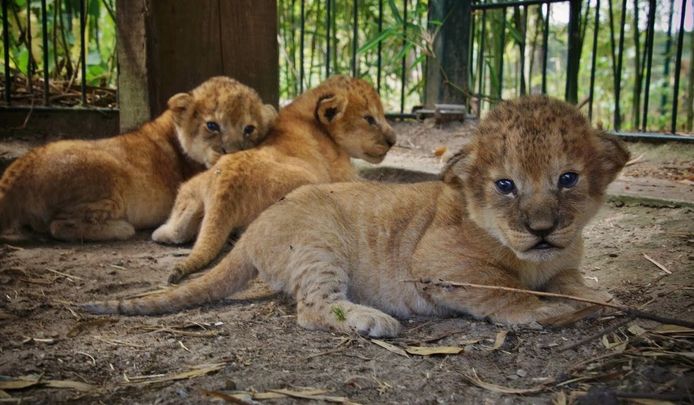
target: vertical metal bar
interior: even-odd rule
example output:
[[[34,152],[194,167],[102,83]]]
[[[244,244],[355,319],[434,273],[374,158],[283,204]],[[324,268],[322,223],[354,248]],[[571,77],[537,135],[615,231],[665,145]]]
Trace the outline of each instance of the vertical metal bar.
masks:
[[[4,97],[7,104],[10,104],[11,98],[11,79],[9,63],[10,62],[9,51],[10,42],[9,41],[9,27],[8,4],[8,0],[2,0],[2,9],[3,15],[2,19],[3,31],[4,63],[5,92]]]
[[[33,63],[32,44],[31,21],[31,0],[26,0],[27,12],[27,19],[26,23],[27,25],[26,32],[27,46],[28,50],[27,71],[27,76],[28,90],[30,94],[33,94]]]
[[[547,2],[546,7],[546,15],[544,23],[543,42],[543,56],[542,79],[542,94],[547,94],[547,66],[548,44],[549,22],[550,14],[550,10],[551,4]]]
[[[581,48],[581,34],[580,30],[581,8],[582,4],[581,0],[570,0],[570,6],[568,32],[567,68],[565,88],[565,100],[576,105],[578,101],[578,83],[579,67]]]
[[[47,19],[46,0],[41,0],[41,21],[42,27],[43,65],[44,87],[44,104],[47,105],[49,104],[49,63]]]
[[[594,96],[595,72],[596,68],[597,50],[598,34],[599,30],[600,12],[600,0],[597,0],[595,12],[594,30],[593,37],[592,51],[591,64],[590,83],[589,92],[589,106],[588,117],[592,120]]]
[[[527,6],[523,6],[522,19],[522,23],[523,23],[521,36],[520,57],[520,94],[524,96],[527,92],[525,80],[525,57],[526,47],[527,25]]]
[[[654,38],[654,28],[656,5],[656,0],[649,0],[648,27],[647,31],[646,48],[647,55],[645,87],[643,113],[641,130],[646,132],[648,113],[651,75]]]
[[[299,90],[300,93],[303,93],[304,79],[304,73],[305,75],[304,66],[304,55],[305,33],[305,0],[301,0],[300,7],[300,47],[299,51],[300,65]]]
[[[673,104],[671,124],[671,132],[676,134],[676,124],[678,112],[678,101],[679,91],[680,73],[682,56],[684,33],[684,24],[686,13],[687,4],[688,0],[682,0],[682,4],[680,12],[681,16],[680,21],[677,45],[677,49],[674,72],[675,78],[673,92]]]
[[[332,0],[326,0],[326,54],[325,65],[326,67],[325,74],[326,80],[330,75],[330,59],[331,51],[330,53],[331,43],[331,33],[330,24],[331,18]]]
[[[404,113],[405,96],[406,78],[406,59],[408,55],[404,54],[401,63],[401,86],[400,109],[400,114]],[[407,43],[406,39],[407,29],[407,14],[408,0],[403,0],[404,9],[403,10],[403,42],[402,40],[403,49],[405,48]]]
[[[504,57],[506,34],[506,15],[507,7],[503,7],[501,11],[502,15],[501,41],[500,58],[500,63],[498,75],[498,81],[499,85],[497,97],[501,101],[503,94],[503,81],[504,61]]]
[[[669,17],[668,22],[667,37],[665,46],[665,50],[663,55],[665,59],[664,63],[663,76],[663,90],[661,94],[660,107],[660,115],[664,116],[666,113],[665,109],[667,88],[669,84],[670,61],[671,59],[670,54],[671,50],[672,36],[672,31],[674,8],[675,0],[670,1]]]
[[[486,10],[483,10],[482,13],[481,32],[481,36],[478,59],[478,75],[479,79],[478,84],[478,109],[477,107],[478,118],[481,114],[482,102],[483,95],[484,73],[484,54],[486,31]]]
[[[468,62],[468,81],[470,90],[469,92],[471,96],[474,88],[475,71],[474,73],[474,47],[476,27],[475,20],[475,16],[472,10],[470,10],[470,28]],[[468,113],[471,112],[471,97],[467,96],[466,101],[467,109]]]
[[[87,82],[86,73],[86,48],[85,39],[86,19],[85,4],[86,0],[80,0],[79,8],[80,16],[80,49],[81,71],[81,104],[84,105],[86,104],[86,80]]]
[[[624,44],[625,23],[627,0],[623,0],[622,4],[620,29],[618,58],[617,65],[617,71],[615,89],[615,103],[614,126],[614,131],[619,131],[621,127],[621,114],[620,107],[621,85],[622,68]]]
[[[353,15],[352,48],[351,63],[352,77],[358,77],[358,69],[357,64],[356,57],[358,46],[358,0],[352,0],[353,7],[352,11]]]
[[[380,95],[381,90],[382,68],[382,41],[379,41],[377,47],[377,91]],[[378,29],[379,37],[382,33],[383,29],[383,0],[378,0]]]

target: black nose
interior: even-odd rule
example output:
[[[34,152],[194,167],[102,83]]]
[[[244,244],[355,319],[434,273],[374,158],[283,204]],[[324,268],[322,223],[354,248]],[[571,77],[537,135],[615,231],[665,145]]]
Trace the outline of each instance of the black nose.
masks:
[[[389,147],[393,147],[391,146],[395,145],[396,141],[395,139],[387,138],[386,137],[386,142]]]
[[[527,230],[532,234],[541,238],[544,238],[552,233],[556,229],[557,225],[556,219],[552,224],[546,223],[548,222],[535,224],[528,222],[524,224]]]

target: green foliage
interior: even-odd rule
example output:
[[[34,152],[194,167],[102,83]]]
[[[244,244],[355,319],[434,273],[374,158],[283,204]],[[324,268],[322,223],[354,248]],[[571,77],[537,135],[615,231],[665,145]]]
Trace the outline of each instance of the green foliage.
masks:
[[[48,41],[48,66],[44,66],[44,51],[42,43],[43,30],[41,5],[39,1],[21,0],[9,1],[8,6],[10,69],[21,76],[43,76],[43,72],[47,69],[51,79],[63,83],[81,83],[80,73],[80,0],[56,0],[47,2],[45,31]],[[86,66],[87,70],[86,81],[88,85],[114,88],[116,83],[116,63],[115,56],[116,36],[114,16],[115,0],[85,0],[85,14],[86,19],[85,36]]]

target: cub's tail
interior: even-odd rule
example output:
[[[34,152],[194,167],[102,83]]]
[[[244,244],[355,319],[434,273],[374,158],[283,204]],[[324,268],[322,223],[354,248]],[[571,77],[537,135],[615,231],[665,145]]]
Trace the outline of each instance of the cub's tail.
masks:
[[[162,293],[139,298],[104,301],[84,304],[81,306],[85,311],[96,314],[152,315],[175,312],[182,309],[217,301],[245,287],[247,283],[257,275],[257,271],[254,266],[246,261],[239,249],[234,249],[216,266],[206,274],[181,286]]]

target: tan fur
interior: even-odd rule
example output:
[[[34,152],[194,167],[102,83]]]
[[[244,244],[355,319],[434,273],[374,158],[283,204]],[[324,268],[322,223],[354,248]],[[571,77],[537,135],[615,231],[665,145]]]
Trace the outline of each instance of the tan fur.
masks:
[[[156,119],[133,132],[107,139],[90,141],[82,140],[59,141],[34,149],[10,165],[0,180],[0,232],[25,227],[64,240],[95,240],[126,239],[132,236],[136,229],[153,227],[162,223],[171,209],[179,183],[214,163],[224,154],[251,147],[262,141],[276,116],[274,108],[264,105],[255,91],[230,78],[216,77],[205,82],[189,93],[180,93],[170,98],[168,110]],[[221,130],[213,133],[206,126],[207,121],[215,121]],[[255,131],[243,130],[249,125],[255,126]]]
[[[202,268],[218,255],[231,232],[245,227],[265,209],[291,191],[305,184],[356,180],[357,176],[349,157],[359,158],[375,163],[380,162],[395,141],[395,135],[385,118],[380,98],[371,85],[362,80],[336,76],[300,96],[281,111],[274,127],[263,144],[254,149],[223,157],[214,167],[190,180],[181,187],[169,220],[152,234],[153,240],[165,243],[181,243],[192,239],[199,230],[199,235],[190,255],[174,269],[169,280],[176,283],[187,274]]]
[[[539,321],[573,311],[583,305],[565,301],[540,299],[531,295],[482,289],[442,288],[403,280],[442,280],[548,291],[607,300],[610,294],[586,288],[578,269],[583,249],[581,230],[601,204],[607,186],[628,160],[628,153],[617,140],[593,129],[574,107],[559,101],[538,96],[500,104],[480,125],[472,141],[447,164],[442,181],[405,185],[386,185],[374,183],[346,183],[301,187],[264,212],[244,233],[228,256],[207,274],[167,293],[136,299],[90,304],[85,309],[96,313],[158,314],[218,300],[242,288],[257,274],[272,287],[296,297],[298,323],[307,328],[363,333],[372,336],[394,336],[401,326],[395,317],[465,314],[511,324]],[[549,218],[558,225],[543,238],[558,247],[546,250],[532,249],[542,238],[534,235],[538,225]],[[511,196],[498,192],[494,181],[505,178],[514,180],[519,189]],[[558,177],[569,170],[579,174],[578,184],[570,188],[558,188]]]

